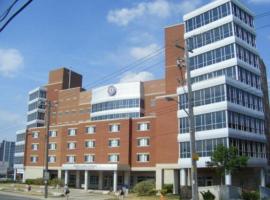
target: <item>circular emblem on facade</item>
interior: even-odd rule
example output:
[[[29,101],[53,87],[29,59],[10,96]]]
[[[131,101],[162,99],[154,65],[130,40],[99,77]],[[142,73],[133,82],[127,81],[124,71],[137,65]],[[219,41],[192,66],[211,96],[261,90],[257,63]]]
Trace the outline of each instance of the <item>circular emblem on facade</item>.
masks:
[[[117,90],[115,86],[109,86],[107,91],[110,96],[114,96],[116,94]]]

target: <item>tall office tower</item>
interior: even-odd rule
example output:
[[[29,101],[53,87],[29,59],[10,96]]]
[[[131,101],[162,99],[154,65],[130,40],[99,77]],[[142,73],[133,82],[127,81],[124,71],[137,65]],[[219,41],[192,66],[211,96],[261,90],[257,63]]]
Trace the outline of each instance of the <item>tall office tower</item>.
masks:
[[[24,181],[24,158],[25,144],[25,140],[26,130],[24,129],[22,130],[20,130],[16,131],[16,139],[15,146],[14,163],[14,180],[20,180]]]
[[[267,166],[266,149],[267,140],[265,130],[265,118],[262,98],[263,94],[261,87],[261,75],[258,50],[256,48],[256,34],[254,26],[254,14],[245,6],[237,0],[220,0],[212,2],[189,13],[184,15],[185,29],[184,37],[188,45],[188,48],[193,51],[189,55],[195,119],[196,141],[196,148],[199,155],[198,166],[198,177],[199,185],[215,185],[221,183],[214,171],[207,168],[206,164],[217,145],[222,144],[228,147],[231,146],[237,147],[239,155],[248,156],[248,168],[244,169],[236,176],[229,174],[225,174],[225,185],[240,185],[246,187],[252,187],[260,185],[265,185],[265,167]],[[180,104],[178,114],[180,125],[179,131],[180,153],[179,163],[181,168],[181,185],[185,185],[187,171],[191,168],[189,126],[187,114],[184,110],[188,108],[187,95],[187,87],[180,87],[176,90],[178,91]]]
[[[1,144],[0,142],[0,177],[8,177],[11,173],[13,170],[14,153],[15,147],[15,142],[7,141],[3,140]]]
[[[45,110],[46,92],[46,88],[44,87],[39,87],[29,92],[28,110],[27,115],[27,128],[37,127],[41,127],[44,126],[45,122],[45,118],[44,120],[45,114]]]

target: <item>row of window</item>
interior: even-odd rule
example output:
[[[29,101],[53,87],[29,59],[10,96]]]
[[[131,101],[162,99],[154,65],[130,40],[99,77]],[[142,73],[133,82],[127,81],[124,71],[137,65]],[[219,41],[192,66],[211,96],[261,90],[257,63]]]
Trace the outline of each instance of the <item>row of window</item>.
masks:
[[[15,153],[17,153],[24,152],[25,146],[24,144],[20,145],[16,145],[15,148]]]
[[[138,118],[143,115],[138,112],[133,112],[135,113],[124,113],[114,114],[104,115],[93,117],[91,117],[92,122],[93,121],[102,120],[114,119],[125,118]]]
[[[14,164],[24,164],[24,157],[22,156],[15,156],[14,159]]]
[[[255,35],[251,33],[245,29],[240,26],[236,24],[234,24],[234,28],[235,34],[236,36],[249,44],[254,47],[256,47],[256,39]]]
[[[215,112],[198,115],[195,116],[195,131],[201,131],[217,129],[224,128],[226,127],[226,115],[225,111],[217,111],[219,112]],[[189,131],[189,118],[187,117],[183,117],[185,118],[180,118],[180,134],[188,133]]]
[[[247,13],[242,9],[238,7],[238,6],[233,3],[232,4],[233,15],[240,19],[243,22],[251,27],[254,27],[254,20],[252,16]]]
[[[218,139],[214,139],[200,140],[196,141],[195,145],[196,149],[196,153],[200,156],[198,157],[209,157],[217,147],[219,145],[227,146],[227,142],[226,138],[216,138]],[[190,158],[190,142],[180,142],[180,158]]]
[[[203,53],[196,56],[190,57],[189,63],[190,61],[190,69],[193,70],[200,68],[217,63],[230,59],[235,57],[234,45],[232,44],[222,47]]]
[[[31,101],[38,98],[46,98],[46,91],[39,90],[35,92],[30,94],[29,97],[29,101]]]
[[[140,107],[140,99],[127,99],[123,100],[118,100],[106,102],[94,104],[92,106],[92,113],[97,112],[103,111],[106,110],[118,109],[125,108],[129,108]]]
[[[234,67],[230,67],[222,69],[205,74],[201,75],[191,78],[191,82],[194,83],[195,83],[206,80],[222,76],[225,76],[223,75],[230,77],[234,79],[236,79],[236,66],[232,66]]]
[[[259,89],[261,89],[261,81],[260,76],[257,75],[243,68],[238,66],[238,80],[252,87]]]
[[[137,158],[136,156],[137,162],[149,162],[150,160],[150,154],[148,153],[137,153]],[[117,153],[113,154],[109,154],[108,157],[108,162],[119,162],[120,160],[120,155]],[[95,155],[93,154],[88,154],[84,155],[84,162],[87,163],[94,163],[95,161]],[[68,155],[70,156],[66,156],[66,162],[69,163],[76,163],[76,156],[74,155]],[[54,155],[49,155],[48,158],[48,162],[51,163],[55,163],[56,161],[56,156]],[[31,164],[32,163],[37,163],[38,161],[38,156],[34,156],[34,155],[30,157]]]
[[[138,123],[137,124],[137,131],[146,131],[150,130],[150,123],[148,122],[140,122]],[[109,124],[108,128],[109,130],[109,132],[119,132],[121,127],[120,124]],[[89,134],[93,134],[96,133],[96,126],[94,125],[90,126],[85,127],[85,133]],[[77,129],[75,128],[72,128],[68,129],[68,135],[71,136],[76,136],[77,134]],[[49,133],[49,137],[57,137],[57,131],[55,130],[50,130]],[[37,131],[33,131],[32,134],[32,138],[37,139],[39,136],[39,132]]]
[[[238,154],[241,156],[253,157],[258,158],[266,158],[266,147],[265,143],[263,143],[252,141],[243,140],[232,138],[229,139],[230,146],[233,146],[237,148],[238,150]]]
[[[34,102],[28,105],[28,111],[30,111],[34,110],[38,108],[41,109],[45,109],[45,103],[43,102],[44,103],[37,101],[35,102]]]
[[[222,5],[208,11],[190,19],[185,22],[186,32],[188,32],[200,27],[204,25],[208,24],[226,16],[230,14],[231,13],[230,4],[229,2]]]
[[[238,113],[230,111],[228,111],[228,127],[234,129],[242,131],[250,132],[260,134],[264,134],[264,120],[259,119],[245,115]]]
[[[216,28],[215,28],[201,34],[199,34],[193,37],[188,38],[187,41],[189,48],[190,49],[194,49],[210,44],[228,37],[232,36],[233,33],[232,28],[232,23],[228,23]]]
[[[225,100],[225,85],[223,84],[224,85],[219,85],[209,88],[193,91],[193,105],[195,106],[199,106],[213,103],[220,102]],[[188,107],[188,100],[187,95],[186,93],[179,96],[180,101],[179,108],[182,109],[187,109]]]
[[[77,111],[75,110],[68,111],[70,110],[68,110],[61,112],[62,111],[58,112],[58,116],[60,117],[64,115],[69,115],[69,114],[73,115],[78,114],[89,114],[90,113],[90,109],[89,108],[85,109],[81,109]]]
[[[29,124],[28,123],[27,128],[41,127],[45,126],[44,125],[44,123],[35,123],[37,122]]]
[[[27,116],[27,121],[29,122],[35,120],[44,120],[45,116],[45,113],[37,112],[33,112],[35,113],[31,113],[31,114]]]
[[[237,44],[236,47],[237,58],[238,58],[243,61],[256,68],[259,68],[259,65],[258,56],[253,53],[250,51]]]
[[[25,133],[20,133],[22,134],[17,134],[16,137],[16,142],[25,141]]]
[[[227,91],[227,100],[231,102],[254,110],[261,111],[261,112],[263,111],[263,107],[262,98],[255,95],[249,93],[245,91],[234,87],[229,85],[226,85]]]

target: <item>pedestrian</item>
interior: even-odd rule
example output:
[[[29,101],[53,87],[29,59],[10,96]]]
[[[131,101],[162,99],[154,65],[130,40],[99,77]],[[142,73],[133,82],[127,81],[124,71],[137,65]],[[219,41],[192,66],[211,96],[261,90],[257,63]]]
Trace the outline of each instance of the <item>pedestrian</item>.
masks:
[[[67,200],[68,200],[69,195],[70,191],[67,184],[65,184],[64,189],[64,194]]]
[[[123,188],[121,188],[119,194],[119,199],[123,200],[124,198],[124,192]]]

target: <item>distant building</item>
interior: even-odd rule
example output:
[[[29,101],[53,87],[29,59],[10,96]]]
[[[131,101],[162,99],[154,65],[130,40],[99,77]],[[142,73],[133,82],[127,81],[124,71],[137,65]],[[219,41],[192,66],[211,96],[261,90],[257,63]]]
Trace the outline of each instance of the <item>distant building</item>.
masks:
[[[25,142],[25,138],[26,130],[24,129],[16,132],[16,141],[15,146],[14,163],[14,180],[24,180],[24,160]]]
[[[14,153],[15,149],[15,142],[7,141],[3,140],[0,144],[0,177],[8,177],[12,174],[13,168]]]

